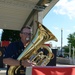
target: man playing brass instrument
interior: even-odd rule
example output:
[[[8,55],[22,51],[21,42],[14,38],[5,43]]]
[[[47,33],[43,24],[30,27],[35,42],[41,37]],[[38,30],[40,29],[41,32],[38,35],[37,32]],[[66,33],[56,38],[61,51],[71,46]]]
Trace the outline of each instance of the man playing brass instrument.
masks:
[[[32,62],[28,60],[19,61],[19,60],[17,60],[18,57],[24,49],[27,46],[31,38],[31,28],[30,27],[24,27],[21,29],[21,32],[20,32],[20,38],[21,38],[21,41],[14,42],[9,44],[9,46],[7,47],[7,49],[5,50],[4,56],[3,56],[3,62],[4,64],[7,64],[7,72],[6,72],[6,75],[8,75],[8,71],[10,66],[18,66],[21,65],[25,67],[27,67],[27,66],[33,66],[36,65]],[[18,75],[23,75],[23,74],[18,74]],[[25,75],[25,74],[24,75]]]
[[[3,63],[8,65],[7,70],[7,74],[5,75],[25,75],[25,68],[23,67],[32,66],[36,66],[34,65],[39,66],[46,66],[50,61],[53,57],[54,56],[51,50],[52,49],[47,46],[43,45],[44,43],[44,42],[48,41],[53,40],[57,41],[57,39],[48,29],[38,22],[38,28],[36,33],[33,39],[31,41],[31,29],[28,27],[24,28],[24,27],[22,28],[20,33],[21,41],[12,43],[9,45],[5,51],[3,62]],[[48,53],[47,51],[48,54],[45,55],[44,52],[39,51],[39,54],[38,51],[40,48],[45,48],[45,52],[47,49]]]

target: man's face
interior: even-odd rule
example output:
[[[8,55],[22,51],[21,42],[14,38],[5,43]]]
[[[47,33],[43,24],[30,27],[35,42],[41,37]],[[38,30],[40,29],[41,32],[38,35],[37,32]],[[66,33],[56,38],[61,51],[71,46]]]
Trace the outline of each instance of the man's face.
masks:
[[[24,42],[28,41],[26,42],[30,41],[31,37],[31,29],[25,28],[24,28],[20,34],[21,40]]]

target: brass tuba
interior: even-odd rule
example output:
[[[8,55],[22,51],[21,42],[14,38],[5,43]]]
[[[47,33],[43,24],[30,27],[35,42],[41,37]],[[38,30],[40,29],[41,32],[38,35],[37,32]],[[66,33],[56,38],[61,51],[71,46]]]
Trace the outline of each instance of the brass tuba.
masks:
[[[19,56],[17,59],[18,60],[23,60],[27,59],[36,63],[36,65],[40,66],[44,66],[42,65],[46,66],[50,61],[53,57],[54,56],[51,50],[51,48],[43,44],[48,41],[53,40],[57,41],[57,39],[46,27],[41,24],[42,23],[37,22],[38,28],[36,33],[34,37],[29,44]],[[10,66],[10,67],[8,71],[8,75],[14,75],[14,70],[15,70],[19,67],[21,66]],[[44,55],[42,51],[37,51],[41,48],[43,48],[47,50],[48,54]]]

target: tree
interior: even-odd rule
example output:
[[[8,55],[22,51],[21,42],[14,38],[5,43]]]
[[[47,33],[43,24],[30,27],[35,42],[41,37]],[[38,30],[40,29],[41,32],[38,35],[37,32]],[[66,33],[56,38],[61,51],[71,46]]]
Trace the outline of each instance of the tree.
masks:
[[[69,46],[65,46],[63,47],[64,51],[64,57],[70,56],[69,55]]]
[[[1,36],[1,41],[9,41],[13,42],[19,40],[20,40],[20,39],[19,35],[20,31],[12,30],[3,30],[2,37]]]
[[[69,47],[68,46],[64,46],[63,48],[66,53],[69,53]]]
[[[75,31],[73,34],[69,34],[67,40],[68,38],[68,43],[71,43],[71,46],[74,47],[75,47]]]

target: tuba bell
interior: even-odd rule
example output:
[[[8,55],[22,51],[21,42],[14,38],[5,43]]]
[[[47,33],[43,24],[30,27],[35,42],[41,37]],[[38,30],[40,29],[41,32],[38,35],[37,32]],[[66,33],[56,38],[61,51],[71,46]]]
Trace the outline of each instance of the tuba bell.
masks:
[[[19,56],[18,56],[17,60],[20,60],[18,61],[28,59],[29,60],[36,63],[37,66],[46,66],[54,56],[54,54],[52,52],[51,48],[43,44],[48,41],[53,40],[57,41],[57,39],[46,27],[41,24],[42,23],[37,22],[38,27],[36,33],[34,37],[29,44]],[[21,66],[10,66],[10,67],[8,71],[8,75],[14,75],[14,71],[19,67]],[[40,48],[43,49],[47,50],[47,54],[44,54],[43,51],[40,51]]]

